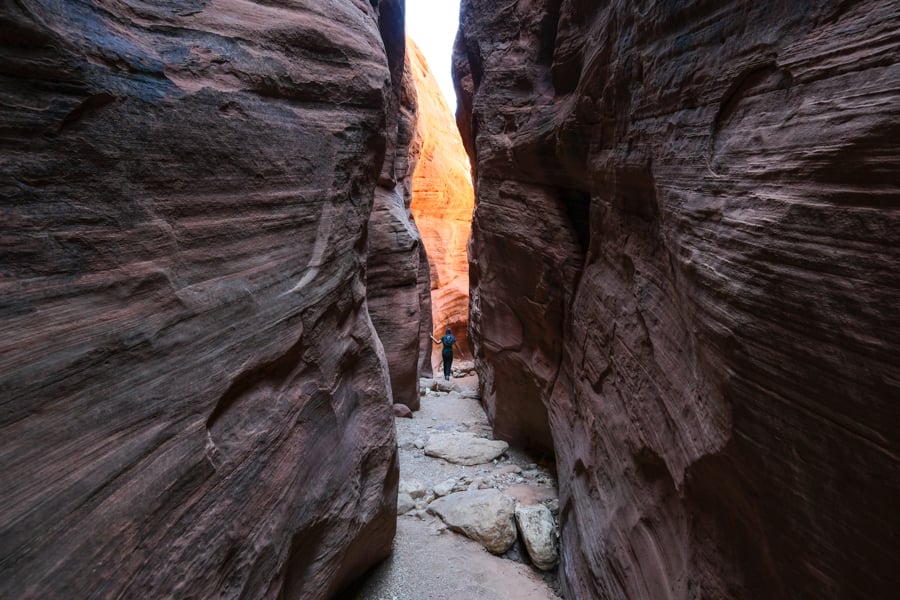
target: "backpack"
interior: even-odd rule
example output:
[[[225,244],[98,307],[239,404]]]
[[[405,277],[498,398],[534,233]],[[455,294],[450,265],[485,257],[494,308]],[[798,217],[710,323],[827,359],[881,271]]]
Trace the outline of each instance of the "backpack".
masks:
[[[443,343],[445,349],[451,349],[456,340],[454,336],[451,333],[450,335],[446,335],[441,338],[441,342]]]

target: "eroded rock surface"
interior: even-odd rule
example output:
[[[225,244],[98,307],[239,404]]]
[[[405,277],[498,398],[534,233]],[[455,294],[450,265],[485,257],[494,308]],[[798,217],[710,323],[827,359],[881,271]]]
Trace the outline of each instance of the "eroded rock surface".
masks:
[[[419,119],[418,134],[421,140],[421,153],[415,168],[412,184],[412,210],[426,249],[430,268],[432,313],[435,330],[441,335],[446,327],[451,327],[463,352],[470,352],[467,336],[469,286],[467,244],[469,238],[474,198],[468,157],[452,114],[425,59],[412,40],[408,40],[408,57],[418,96]]]
[[[898,4],[887,0],[779,2],[496,2],[464,0],[462,28],[454,61],[460,98],[460,127],[475,164],[478,199],[473,223],[471,328],[487,408],[497,437],[550,448],[552,430],[560,481],[561,571],[568,598],[870,598],[891,596],[900,585],[900,573],[891,565],[898,527],[895,504],[899,489],[900,322],[893,307],[900,305],[900,133]]]
[[[397,143],[387,134],[395,75],[384,53],[398,37],[400,2],[371,3],[361,0],[293,3],[173,0],[165,1],[4,2],[0,11],[0,229],[0,436],[4,440],[0,496],[0,596],[7,598],[326,598],[391,551],[397,496],[396,449],[384,356],[366,310],[364,233],[387,148]]]
[[[419,409],[418,380],[421,375],[431,375],[431,343],[427,336],[431,334],[432,324],[430,288],[431,281],[427,255],[410,208],[412,196],[413,175],[423,144],[418,128],[416,84],[407,55],[402,10],[382,17],[383,29],[395,36],[387,45],[394,95],[388,111],[387,126],[392,135],[376,191],[369,226],[367,256],[367,296],[369,311],[387,357],[394,403],[405,405],[414,411]]]

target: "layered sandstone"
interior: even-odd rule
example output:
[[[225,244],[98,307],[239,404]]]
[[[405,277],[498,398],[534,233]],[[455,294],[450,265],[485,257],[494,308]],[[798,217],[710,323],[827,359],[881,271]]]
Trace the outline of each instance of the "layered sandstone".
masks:
[[[426,249],[430,268],[432,313],[435,330],[439,338],[447,327],[452,328],[464,354],[469,352],[467,333],[469,293],[469,280],[467,250],[474,199],[469,161],[453,116],[423,55],[412,40],[408,40],[408,58],[418,94],[419,117],[417,130],[421,143],[421,153],[414,172],[412,192],[412,210]]]
[[[3,199],[0,259],[0,437],[3,441],[0,487],[0,595],[4,598],[325,598],[391,551],[397,486],[396,449],[385,358],[366,308],[365,231],[390,138],[386,127],[394,94],[386,52],[402,33],[402,1],[333,0],[326,3],[173,0],[166,2],[40,1],[4,4],[0,14],[0,194]]]
[[[369,222],[367,252],[367,293],[369,312],[384,348],[389,368],[393,402],[405,405],[414,411],[419,409],[419,376],[431,377],[431,316],[430,273],[427,254],[411,211],[413,173],[422,148],[422,140],[417,131],[417,100],[416,87],[407,54],[402,10],[385,18],[396,19],[386,29],[395,37],[388,46],[388,59],[391,66],[393,98],[388,111],[388,130],[395,133],[391,140],[375,193],[374,206]]]
[[[900,362],[900,322],[893,307],[900,305],[900,97],[900,7],[888,0],[780,2],[583,2],[567,0],[505,3],[465,0],[455,58],[460,126],[475,162],[477,199],[473,225],[471,330],[487,408],[499,436],[554,446],[561,485],[561,575],[569,598],[887,598],[900,588],[900,575],[893,564],[899,526],[895,504],[900,490]]]

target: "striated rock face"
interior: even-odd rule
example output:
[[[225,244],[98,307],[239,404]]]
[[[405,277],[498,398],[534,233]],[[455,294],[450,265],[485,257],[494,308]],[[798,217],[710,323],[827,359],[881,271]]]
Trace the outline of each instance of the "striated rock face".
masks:
[[[417,133],[421,140],[421,154],[413,175],[412,210],[426,248],[430,267],[432,312],[435,331],[442,335],[447,327],[451,327],[463,353],[470,352],[467,333],[469,292],[467,245],[470,233],[474,198],[469,161],[452,114],[424,57],[412,41],[408,40],[408,58],[418,94],[419,119]],[[431,359],[431,342],[426,338],[429,348],[428,355]],[[440,347],[435,347],[435,352],[440,353]]]
[[[369,226],[367,261],[368,306],[372,321],[382,342],[388,362],[394,403],[404,404],[412,410],[419,410],[419,376],[431,377],[431,315],[430,278],[428,258],[410,209],[413,173],[423,142],[417,134],[416,90],[409,63],[406,59],[403,10],[382,16],[383,28],[394,36],[387,45],[393,80],[394,97],[388,112],[388,130],[395,132],[380,176]],[[388,28],[384,24],[386,19],[393,19]]]
[[[567,598],[879,598],[892,596],[900,582],[893,560],[900,525],[895,505],[900,489],[900,361],[900,322],[893,307],[900,305],[900,86],[900,6],[886,0],[783,2],[584,2],[571,0],[505,3],[465,0],[455,59],[461,127],[476,164],[477,205],[473,222],[471,331],[488,410],[498,436],[547,445],[552,431],[561,488],[561,571]]]
[[[366,226],[387,148],[399,143],[385,134],[394,94],[386,52],[402,37],[402,1],[378,3],[380,14],[365,0],[333,0],[327,3],[172,0],[165,2],[36,1],[0,7],[0,323],[0,437],[3,441],[0,483],[0,595],[4,598],[326,598],[391,551],[397,496],[396,447],[385,358],[367,312],[364,272]]]

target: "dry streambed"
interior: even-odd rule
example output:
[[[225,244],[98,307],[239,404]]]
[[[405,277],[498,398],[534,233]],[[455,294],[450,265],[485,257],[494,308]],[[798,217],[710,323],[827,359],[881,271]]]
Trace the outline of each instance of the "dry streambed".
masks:
[[[413,600],[475,597],[485,600],[541,600],[558,598],[556,580],[558,504],[555,479],[550,471],[525,454],[501,441],[490,440],[490,427],[478,401],[476,377],[470,376],[449,381],[421,380],[421,409],[411,418],[396,418],[401,478],[398,505],[398,529],[392,557],[377,568],[353,597],[359,600]]]

